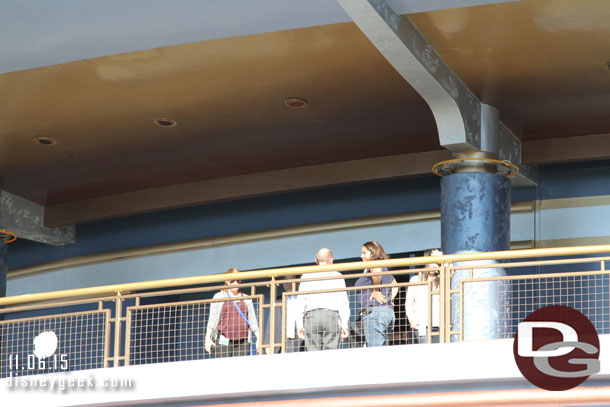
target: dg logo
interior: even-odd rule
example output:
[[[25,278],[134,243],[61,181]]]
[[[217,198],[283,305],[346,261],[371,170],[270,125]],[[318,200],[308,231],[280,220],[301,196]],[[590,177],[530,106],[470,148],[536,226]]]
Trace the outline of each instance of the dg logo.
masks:
[[[599,372],[600,368],[599,356],[600,352],[599,337],[593,325],[586,316],[574,309],[566,306],[553,305],[542,308],[534,312],[518,325],[518,330],[514,340],[513,350],[516,363],[523,376],[530,382],[540,388],[552,391],[568,390],[581,384],[590,376]]]

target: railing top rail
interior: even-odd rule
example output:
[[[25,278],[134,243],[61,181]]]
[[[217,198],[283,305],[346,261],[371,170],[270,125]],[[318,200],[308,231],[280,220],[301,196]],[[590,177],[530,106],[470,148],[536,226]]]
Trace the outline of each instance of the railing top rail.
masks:
[[[494,252],[454,254],[450,255],[383,260],[367,262],[358,262],[342,263],[320,266],[320,265],[277,268],[242,272],[239,276],[240,280],[248,280],[296,275],[326,271],[349,271],[377,267],[400,267],[415,266],[432,263],[450,263],[483,260],[504,260],[526,258],[566,256],[610,253],[610,245],[585,246],[500,251]],[[0,306],[64,299],[74,297],[119,295],[120,293],[144,290],[160,289],[172,287],[213,283],[236,279],[234,274],[222,274],[217,274],[131,283],[119,284],[22,295],[0,298]]]

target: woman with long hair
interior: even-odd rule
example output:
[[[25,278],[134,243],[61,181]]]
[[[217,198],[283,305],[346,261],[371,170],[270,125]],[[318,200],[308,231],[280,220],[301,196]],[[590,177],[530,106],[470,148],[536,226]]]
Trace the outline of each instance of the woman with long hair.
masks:
[[[239,299],[246,296],[240,289],[239,270],[231,267],[225,274],[235,274],[234,278],[225,282],[227,287],[214,295],[213,299],[217,300],[226,299],[230,300],[212,302],[206,331],[205,348],[208,353],[214,352],[215,357],[244,356],[250,354],[250,346],[252,341],[251,332],[255,335],[258,341],[259,333],[256,313],[251,299]]]
[[[381,346],[387,343],[387,336],[393,330],[395,317],[393,309],[393,300],[396,290],[391,287],[376,287],[380,285],[395,284],[396,281],[392,275],[387,273],[388,268],[372,268],[363,270],[368,275],[361,277],[356,281],[355,286],[362,287],[358,295],[358,308],[367,347]],[[363,244],[361,251],[361,257],[364,262],[388,259],[389,257],[385,252],[381,244],[375,241],[370,241]]]
[[[438,294],[432,295],[432,304],[431,327],[430,324],[429,295],[430,297],[429,287],[431,286],[433,292],[439,291],[439,286],[440,282],[439,271],[432,269],[440,266],[434,263],[430,263],[417,274],[411,277],[410,283],[428,283],[426,284],[408,286],[405,304],[405,310],[411,326],[417,333],[419,343],[427,343],[429,327],[431,332],[438,332],[440,319],[440,299]],[[429,249],[424,252],[424,256],[437,256],[442,255],[442,251],[438,249]],[[431,343],[438,343],[440,338],[437,334],[431,337]]]

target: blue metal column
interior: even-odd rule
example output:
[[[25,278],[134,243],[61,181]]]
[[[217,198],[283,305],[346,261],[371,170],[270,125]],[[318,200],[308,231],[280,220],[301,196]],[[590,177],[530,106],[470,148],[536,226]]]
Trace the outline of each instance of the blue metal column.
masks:
[[[500,175],[483,172],[466,172],[452,174],[441,178],[441,241],[443,253],[448,254],[481,252],[507,250],[510,248],[510,206],[511,184],[509,179]]]
[[[445,176],[441,181],[441,246],[444,254],[470,253],[507,250],[510,248],[510,210],[511,184],[509,179],[502,175],[488,172],[477,172],[475,168],[464,168],[465,172],[458,172]],[[507,285],[503,282],[494,281],[490,282],[463,283],[463,310],[462,330],[464,340],[492,339],[505,337],[508,315]],[[502,277],[506,275],[505,270],[497,267],[487,268],[472,269],[474,278]],[[451,304],[451,317],[452,331],[458,328],[460,321],[460,297],[454,293]],[[456,271],[451,278],[451,289],[460,289],[460,279],[469,278],[470,269]],[[454,265],[494,264],[494,261],[458,263]],[[455,341],[459,339],[454,335],[450,340]],[[481,166],[480,171],[487,170]]]

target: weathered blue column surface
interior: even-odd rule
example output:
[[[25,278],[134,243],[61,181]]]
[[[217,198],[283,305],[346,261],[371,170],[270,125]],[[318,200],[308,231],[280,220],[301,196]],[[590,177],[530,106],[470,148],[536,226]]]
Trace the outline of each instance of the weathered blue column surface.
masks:
[[[509,178],[496,174],[483,172],[463,172],[445,176],[441,181],[441,243],[444,254],[469,253],[508,250],[510,246],[510,208],[511,186]],[[464,282],[463,300],[463,340],[477,340],[507,337],[508,310],[507,291],[508,285],[497,280],[487,282]],[[473,278],[486,278],[501,277],[506,275],[504,268],[473,268]],[[459,295],[453,294],[451,306],[451,322],[454,330],[458,327],[460,322],[460,302]],[[469,269],[455,271],[451,279],[451,289],[460,289],[460,280],[469,277]],[[455,265],[495,264],[495,261],[455,263]]]
[[[495,174],[482,172],[466,172],[449,175],[441,179],[441,240],[443,253],[449,254],[481,252],[505,250],[510,249],[510,206],[511,186],[509,178]]]

